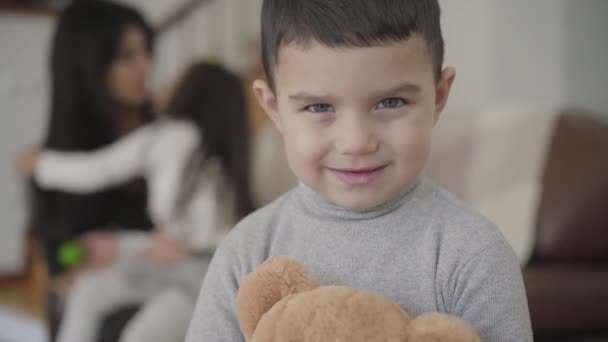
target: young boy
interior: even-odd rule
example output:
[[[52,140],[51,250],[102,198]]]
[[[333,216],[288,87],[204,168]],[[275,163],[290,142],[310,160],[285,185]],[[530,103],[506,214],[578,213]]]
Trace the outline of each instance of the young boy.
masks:
[[[528,309],[520,270],[513,251],[495,226],[445,192],[424,181],[420,175],[428,158],[432,130],[446,104],[455,75],[454,68],[442,68],[443,42],[440,26],[440,10],[437,0],[265,0],[262,11],[262,43],[267,82],[257,80],[254,89],[261,104],[284,138],[289,164],[301,183],[297,188],[242,221],[221,244],[206,276],[188,336],[187,342],[243,341],[235,311],[235,300],[241,280],[269,257],[285,255],[302,262],[316,277],[320,285],[344,285],[386,295],[414,315],[430,312],[441,312],[459,316],[472,324],[484,341],[532,341]]]

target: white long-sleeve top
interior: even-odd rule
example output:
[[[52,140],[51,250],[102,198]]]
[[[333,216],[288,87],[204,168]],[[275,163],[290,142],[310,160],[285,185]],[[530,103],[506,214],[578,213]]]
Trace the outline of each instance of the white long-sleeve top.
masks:
[[[235,222],[234,192],[223,175],[218,161],[214,159],[206,161],[191,199],[182,210],[177,210],[176,203],[182,184],[184,171],[200,143],[201,136],[196,126],[186,120],[165,119],[145,126],[106,147],[90,152],[62,152],[48,150],[42,153],[34,173],[35,180],[44,188],[84,194],[123,183],[131,179],[142,176],[146,179],[149,192],[148,209],[154,224],[163,229],[173,238],[183,243],[193,251],[215,248]]]

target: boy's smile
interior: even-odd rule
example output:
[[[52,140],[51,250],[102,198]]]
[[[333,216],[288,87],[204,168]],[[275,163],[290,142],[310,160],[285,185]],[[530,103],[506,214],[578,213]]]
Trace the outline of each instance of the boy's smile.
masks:
[[[331,201],[341,206],[357,210],[366,210],[382,204],[396,197],[416,181],[425,165],[428,157],[432,129],[445,103],[454,74],[453,69],[446,69],[436,83],[427,43],[420,36],[414,35],[407,40],[374,47],[330,48],[313,41],[306,44],[288,44],[281,47],[275,73],[276,91],[272,91],[264,81],[256,81],[254,88],[262,105],[283,135],[289,164],[296,175],[301,181]]]
[[[387,165],[376,167],[372,167],[357,169],[342,169],[328,168],[329,171],[333,172],[338,179],[347,185],[354,186],[362,186],[370,184],[379,177],[387,166]]]

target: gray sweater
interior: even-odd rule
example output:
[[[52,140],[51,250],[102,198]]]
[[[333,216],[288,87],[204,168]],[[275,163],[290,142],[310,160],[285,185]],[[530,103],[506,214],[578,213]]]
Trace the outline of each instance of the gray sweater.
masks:
[[[320,285],[345,285],[385,295],[396,302],[413,315],[431,312],[440,312],[459,316],[472,324],[484,341],[532,341],[532,336],[528,308],[521,273],[515,254],[496,226],[443,191],[426,182],[421,182],[395,200],[372,210],[357,212],[336,206],[308,187],[301,185],[266,207],[254,213],[238,224],[219,247],[206,275],[186,342],[244,341],[235,312],[235,301],[240,282],[263,261],[274,256],[290,256],[307,266]]]

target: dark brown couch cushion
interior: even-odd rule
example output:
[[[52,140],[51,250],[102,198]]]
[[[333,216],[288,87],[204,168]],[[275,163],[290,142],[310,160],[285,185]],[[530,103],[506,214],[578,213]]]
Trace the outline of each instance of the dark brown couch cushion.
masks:
[[[524,272],[524,280],[526,287],[534,335],[553,334],[551,335],[585,332],[601,331],[608,334],[608,280],[608,273],[605,268],[564,267],[560,265],[541,265],[528,266]]]
[[[534,261],[577,263],[608,263],[608,123],[591,116],[573,113],[561,114],[556,123],[552,139],[550,143],[544,170],[541,199],[538,210],[537,223],[537,243],[534,254]]]

